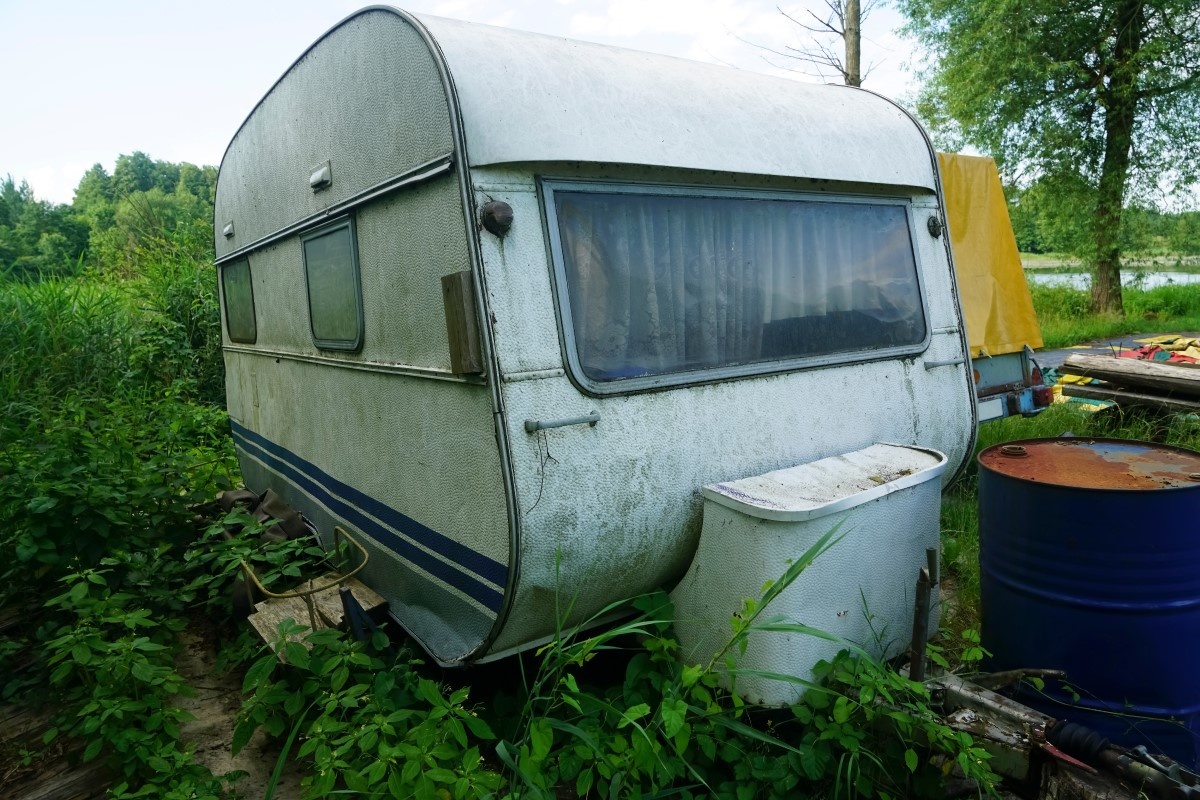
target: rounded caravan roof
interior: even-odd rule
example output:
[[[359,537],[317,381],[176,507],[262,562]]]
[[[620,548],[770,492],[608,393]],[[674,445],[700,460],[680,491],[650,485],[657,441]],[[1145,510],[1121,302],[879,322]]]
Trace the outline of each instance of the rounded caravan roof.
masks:
[[[893,102],[865,90],[801,82],[677,58],[431,16],[417,16],[389,6],[367,6],[344,19],[319,38],[285,72],[240,126],[223,156],[218,185],[216,229],[238,216],[237,240],[217,236],[217,259],[223,261],[269,232],[352,197],[418,163],[388,151],[388,139],[412,138],[428,158],[432,139],[450,143],[432,131],[449,121],[469,166],[530,162],[580,162],[641,165],[921,188],[933,192],[937,186],[934,150],[917,122]],[[337,190],[314,199],[306,186],[292,187],[292,174],[324,159],[335,142],[342,160]],[[391,26],[360,24],[381,11],[409,24],[432,56],[427,67],[408,69],[399,50],[408,47]],[[443,112],[412,101],[431,92],[448,92]],[[330,62],[330,51],[348,47],[361,51]],[[421,85],[389,91],[390,81]],[[345,182],[348,156],[356,180]],[[306,111],[323,107],[325,113],[314,117]],[[337,87],[337,80],[357,82]]]
[[[936,190],[933,149],[923,131],[908,113],[888,100],[863,89],[807,83],[678,58],[425,15],[415,15],[441,51],[456,92],[470,166],[525,162],[572,161],[663,166],[741,173],[908,186]]]

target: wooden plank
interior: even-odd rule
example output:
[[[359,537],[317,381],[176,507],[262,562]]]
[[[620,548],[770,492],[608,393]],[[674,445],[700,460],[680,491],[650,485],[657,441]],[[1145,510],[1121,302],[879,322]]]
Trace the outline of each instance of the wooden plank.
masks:
[[[37,712],[23,706],[11,705],[0,708],[0,744],[20,738],[30,737],[36,733],[38,738],[49,725],[51,713],[45,711]]]
[[[343,624],[344,612],[338,586],[334,586],[313,596],[317,611],[323,622],[330,627],[339,627]],[[351,578],[346,584],[354,597],[369,615],[386,605],[386,601],[379,595],[367,587],[355,578]],[[324,586],[334,582],[338,576],[332,573],[309,582],[308,586]]]
[[[1061,372],[1100,379],[1119,386],[1148,388],[1177,397],[1200,398],[1200,370],[1193,366],[1115,357],[1080,355],[1067,356]]]
[[[111,773],[101,759],[82,764],[76,763],[83,748],[83,742],[60,735],[47,746],[43,745],[42,738],[53,716],[53,710],[34,710],[18,705],[0,707],[0,742],[7,753],[15,753],[22,745],[39,754],[30,765],[21,765],[11,761],[8,773],[0,776],[0,796],[7,800],[87,800],[104,797],[111,783]]]
[[[24,620],[28,618],[29,612],[29,608],[18,606],[12,606],[0,610],[0,634],[7,633],[10,629],[14,628]]]
[[[1200,412],[1200,399],[1195,400],[1157,395],[1109,386],[1099,385],[1083,385],[1063,384],[1063,395],[1098,400],[1108,400],[1125,407],[1135,406],[1172,413],[1181,412],[1187,413]]]
[[[477,374],[483,372],[483,362],[477,320],[472,272],[468,270],[445,275],[441,279],[449,350],[452,372],[459,374]]]
[[[269,599],[256,604],[256,612],[247,619],[263,641],[274,649],[279,639],[279,625],[285,619],[289,618],[308,629],[311,624],[307,606],[301,598],[289,598],[285,599]],[[292,634],[288,636],[287,641],[294,641],[307,644],[301,635]],[[285,660],[282,649],[276,651],[281,660]]]
[[[65,764],[59,764],[61,771],[53,775],[43,774],[28,781],[24,787],[10,787],[5,789],[5,797],[9,800],[88,800],[105,797],[111,784],[111,774],[101,761],[92,761],[69,770]]]
[[[279,624],[287,617],[306,627],[311,626],[307,604],[301,597],[280,599],[271,598],[255,605],[256,612],[247,619],[263,641],[274,647],[278,636]],[[336,582],[339,576],[334,572],[302,584],[297,590],[304,591],[323,586],[330,587],[311,596],[318,616],[317,626],[338,627],[342,625],[344,613],[338,586]],[[385,599],[355,578],[351,578],[346,584],[355,598],[368,614],[382,610],[386,605]],[[290,636],[289,640],[308,645],[300,636]]]

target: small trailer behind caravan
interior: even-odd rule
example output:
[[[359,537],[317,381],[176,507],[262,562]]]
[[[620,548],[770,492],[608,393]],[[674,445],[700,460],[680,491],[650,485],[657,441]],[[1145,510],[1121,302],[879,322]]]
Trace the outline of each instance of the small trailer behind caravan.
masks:
[[[229,411],[246,484],[257,492],[272,488],[307,517],[327,542],[337,524],[364,541],[372,556],[364,579],[389,601],[392,616],[442,664],[487,661],[532,645],[621,599],[678,582],[694,559],[709,493],[772,518],[771,504],[782,497],[795,521],[798,485],[832,473],[803,470],[754,500],[743,481],[822,461],[854,475],[834,505],[847,510],[853,481],[866,482],[882,502],[905,475],[947,481],[971,452],[975,428],[972,379],[943,218],[936,156],[921,128],[900,107],[866,91],[799,83],[705,64],[373,7],[348,17],[314,43],[267,93],[233,137],[219,169],[215,211]],[[906,518],[889,518],[869,548],[852,534],[839,546],[846,572],[833,582],[858,599],[859,566],[887,560],[909,592],[929,541],[929,514],[922,514],[922,535],[911,536]],[[789,554],[778,551],[765,569],[783,571]]]
[[[959,154],[937,153],[944,191],[945,214],[962,302],[978,399],[978,415],[980,423],[1017,414],[1032,415],[1042,410],[1051,400],[1050,390],[1042,387],[1041,373],[1033,361],[1033,351],[1044,345],[1020,258],[996,164],[991,158]]]

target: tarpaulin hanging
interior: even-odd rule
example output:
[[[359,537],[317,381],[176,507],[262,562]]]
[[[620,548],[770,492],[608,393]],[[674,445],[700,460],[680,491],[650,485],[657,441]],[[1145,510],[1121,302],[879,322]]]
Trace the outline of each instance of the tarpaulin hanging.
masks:
[[[943,153],[938,154],[944,192],[947,221],[972,358],[1020,351],[1025,345],[1041,349],[1043,342],[1022,267],[996,165],[991,158]]]

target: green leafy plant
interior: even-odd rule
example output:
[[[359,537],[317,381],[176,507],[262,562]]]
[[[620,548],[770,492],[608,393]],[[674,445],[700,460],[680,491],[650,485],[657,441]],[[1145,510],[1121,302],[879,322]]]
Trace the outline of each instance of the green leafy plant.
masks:
[[[223,424],[221,412],[179,403],[169,394],[150,403],[123,403],[70,395],[55,409],[40,412],[35,420],[4,430],[6,468],[0,475],[0,535],[16,557],[3,566],[4,593],[27,587],[31,575],[54,581],[71,565],[94,566],[104,555],[123,550],[153,550],[166,536],[179,540],[194,531],[192,506],[213,495],[232,470],[232,453],[219,431]]]
[[[426,798],[468,798],[494,792],[501,787],[501,777],[485,765],[480,745],[495,739],[489,725],[466,705],[469,691],[464,687],[446,694],[438,684],[414,671],[418,663],[405,651],[393,656],[385,656],[386,636],[379,632],[372,643],[356,642],[343,632],[329,629],[313,631],[285,619],[275,646],[287,660],[282,665],[273,651],[262,656],[247,670],[244,686],[247,697],[232,741],[235,753],[247,744],[257,728],[285,740],[281,763],[298,741],[297,757],[311,763],[311,773],[304,781],[306,797],[315,798],[346,790],[357,795]]]
[[[529,685],[521,722],[511,739],[501,740],[496,753],[513,776],[515,792],[550,798],[565,785],[581,796],[628,797],[673,794],[683,797],[780,798],[806,794],[854,797],[938,796],[947,763],[953,763],[987,789],[996,779],[986,767],[986,756],[968,736],[946,727],[930,707],[929,691],[854,647],[843,651],[834,660],[816,665],[813,679],[740,670],[737,659],[763,637],[787,632],[833,639],[830,635],[771,613],[771,602],[787,589],[821,553],[837,541],[832,530],[732,617],[730,638],[706,664],[686,664],[671,631],[672,606],[660,592],[633,600],[636,617],[587,637],[576,630],[562,633],[539,652],[540,664]],[[734,690],[738,676],[764,676],[797,684],[807,690],[799,703],[783,711],[748,706]],[[617,652],[629,653],[622,684],[587,682],[589,664]]]
[[[314,577],[333,568],[348,568],[349,563],[347,552],[329,553],[311,536],[289,539],[271,533],[279,520],[260,521],[241,509],[235,509],[212,523],[196,543],[184,554],[184,560],[202,579],[206,587],[205,603],[211,607],[228,607],[236,592],[244,594],[251,589],[245,582],[243,565],[249,566],[267,590],[278,592],[290,591],[306,577]]]
[[[222,781],[194,761],[181,740],[180,725],[191,717],[176,705],[175,699],[189,691],[174,666],[176,636],[184,624],[179,618],[159,618],[151,609],[140,604],[139,595],[112,584],[120,574],[113,560],[104,560],[99,568],[70,572],[62,581],[67,590],[49,600],[46,605],[61,613],[55,622],[47,624],[44,635],[50,686],[55,687],[60,708],[54,726],[42,739],[46,744],[61,735],[86,742],[81,755],[85,762],[102,756],[119,778],[112,792],[117,797],[221,797]]]

